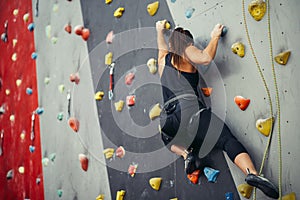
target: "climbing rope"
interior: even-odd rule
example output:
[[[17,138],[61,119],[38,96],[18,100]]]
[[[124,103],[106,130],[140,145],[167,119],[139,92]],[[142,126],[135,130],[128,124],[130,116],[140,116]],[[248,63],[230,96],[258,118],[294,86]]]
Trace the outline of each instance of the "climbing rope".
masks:
[[[269,47],[270,52],[270,56],[271,62],[272,72],[276,95],[275,99],[276,99],[277,116],[278,124],[277,122],[278,128],[278,150],[279,170],[279,175],[278,180],[279,184],[279,199],[281,199],[282,195],[282,157],[281,142],[280,111],[280,107],[279,92],[278,87],[275,70],[273,56],[273,50],[271,33],[270,14],[270,9],[269,0],[266,0],[268,16],[267,20],[268,26],[268,36],[270,48]],[[263,73],[261,67],[255,54],[254,49],[252,45],[250,37],[246,20],[245,7],[245,0],[242,0],[242,5],[243,15],[244,25],[247,37],[248,42],[252,55],[254,59],[261,78],[263,82],[268,98],[268,100],[270,108],[270,113],[272,119],[273,116],[273,108],[272,101],[269,88],[267,84]],[[272,138],[273,126],[272,126],[265,150],[263,156],[259,172],[259,174],[261,174],[268,154]],[[256,199],[256,190],[254,190],[253,199]]]

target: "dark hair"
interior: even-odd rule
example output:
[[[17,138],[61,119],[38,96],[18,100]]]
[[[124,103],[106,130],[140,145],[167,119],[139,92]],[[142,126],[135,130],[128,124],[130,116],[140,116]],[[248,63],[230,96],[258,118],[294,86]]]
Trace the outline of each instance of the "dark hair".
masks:
[[[192,44],[193,46],[194,42],[193,37],[189,30],[185,30],[181,27],[177,27],[172,33],[169,39],[170,48],[171,58],[173,58],[173,61],[176,66],[179,67],[182,62],[182,55],[184,54],[186,47]]]

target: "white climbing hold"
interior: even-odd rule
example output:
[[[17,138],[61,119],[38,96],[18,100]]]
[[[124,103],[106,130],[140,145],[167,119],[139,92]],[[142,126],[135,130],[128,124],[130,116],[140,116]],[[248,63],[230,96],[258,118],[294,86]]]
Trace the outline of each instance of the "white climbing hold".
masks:
[[[23,16],[23,20],[24,22],[28,22],[29,18],[29,13],[25,13]]]
[[[13,53],[11,58],[13,62],[14,60],[14,63],[17,59],[17,53]]]
[[[151,58],[147,61],[147,65],[149,69],[150,73],[155,74],[157,71],[157,65],[156,67],[157,63],[156,59],[152,58]]]

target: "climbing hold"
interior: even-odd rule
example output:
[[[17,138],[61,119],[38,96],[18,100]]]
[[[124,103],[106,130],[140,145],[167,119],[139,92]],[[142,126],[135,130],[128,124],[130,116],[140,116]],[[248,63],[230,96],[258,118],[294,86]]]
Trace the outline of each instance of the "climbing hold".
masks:
[[[114,103],[116,111],[121,112],[123,108],[124,104],[124,101],[123,100],[119,100],[119,101]]]
[[[52,10],[54,11],[52,12],[57,12],[59,8],[59,7],[58,3],[54,3],[53,6]]]
[[[266,3],[262,0],[253,0],[248,6],[248,10],[250,14],[256,21],[260,21],[264,16],[266,11]]]
[[[39,178],[36,178],[36,184],[39,185],[41,181],[41,178],[37,177]]]
[[[109,159],[113,157],[114,153],[114,149],[112,148],[107,148],[103,150],[103,154],[104,154],[106,159]]]
[[[3,42],[7,42],[7,33],[6,32],[1,34],[1,39]]]
[[[279,53],[279,54],[275,56],[275,60],[278,64],[285,65],[287,63],[291,52],[290,51],[286,51],[286,52]]]
[[[223,37],[227,34],[228,30],[226,26],[225,26],[222,28],[221,37]]]
[[[104,92],[102,91],[98,91],[94,96],[95,100],[102,100],[104,95]]]
[[[200,172],[200,170],[195,170],[193,173],[189,174],[187,174],[187,178],[192,182],[190,183],[197,184],[198,183]]]
[[[244,111],[245,110],[246,110],[250,102],[250,99],[247,99],[241,96],[235,96],[234,98],[234,102],[237,104],[240,109]]]
[[[122,17],[123,13],[125,10],[125,8],[123,7],[119,7],[119,8],[115,10],[114,15],[114,17],[118,18]]]
[[[251,186],[245,183],[241,184],[240,184],[237,189],[238,189],[239,193],[244,197],[248,199],[250,198],[253,190],[253,186]]]
[[[57,115],[57,119],[60,121],[64,120],[63,119],[63,113],[61,112]]]
[[[234,200],[233,197],[233,193],[232,192],[229,192],[225,193],[225,199],[228,200]]]
[[[106,39],[106,43],[111,44],[114,37],[113,31],[111,31],[107,34]]]
[[[130,164],[128,170],[128,174],[132,177],[134,177],[138,166],[137,164]]]
[[[220,171],[218,170],[212,169],[214,168],[205,167],[204,169],[204,173],[207,178],[209,182],[216,182],[217,176],[219,175]]]
[[[36,114],[40,115],[44,112],[44,108],[40,107],[38,107],[35,112]]]
[[[149,113],[149,118],[152,120],[159,116],[160,116],[161,110],[159,103],[158,103],[154,105],[151,109]]]
[[[13,45],[13,47],[15,47],[17,43],[17,39],[13,39],[12,41]]]
[[[269,117],[271,118],[263,119],[258,119],[256,122],[256,127],[259,131],[260,132],[267,137],[268,137],[272,129],[273,121],[274,121],[273,117]]]
[[[111,0],[105,0],[106,5],[107,4],[109,4],[113,1]]]
[[[188,19],[191,18],[195,10],[194,8],[188,8],[185,12],[186,19],[187,17]]]
[[[131,72],[129,73],[125,76],[125,84],[127,85],[131,85],[132,82],[135,76],[135,74]]]
[[[101,194],[97,196],[96,199],[97,200],[104,200],[104,194]]]
[[[231,46],[232,52],[236,54],[241,57],[244,57],[245,53],[244,48],[245,48],[243,44],[241,42],[237,42],[235,43]]]
[[[161,182],[162,182],[162,178],[160,177],[153,177],[155,178],[151,178],[149,181],[150,186],[155,190],[157,190],[157,192],[160,188]]]
[[[79,156],[78,157],[81,164],[81,168],[85,171],[87,171],[88,167],[88,159],[86,155],[84,154],[79,154]]]
[[[29,146],[29,150],[32,154],[35,150],[35,146],[31,145]]]
[[[42,163],[44,167],[47,167],[49,163],[50,159],[49,161],[49,158],[45,157],[42,159]]]
[[[31,58],[35,60],[37,58],[37,54],[38,53],[34,52],[31,54]]]
[[[283,200],[296,200],[296,194],[293,192],[292,192],[288,194],[283,196],[282,199]]]
[[[61,83],[58,87],[59,92],[62,93],[64,92],[65,88],[66,87],[62,84]]]
[[[112,60],[113,56],[112,52],[110,52],[106,54],[105,57],[105,65],[111,65],[112,64]]]
[[[201,90],[206,97],[209,97],[211,95],[213,88],[209,87],[205,88],[201,88]]]
[[[26,94],[31,95],[32,95],[32,89],[30,88],[26,88]]]
[[[65,25],[64,29],[67,33],[71,34],[72,30],[72,26],[70,24],[66,24],[68,25]]]
[[[123,146],[119,146],[116,150],[116,156],[120,158],[123,158],[125,155],[125,150]]]
[[[70,80],[71,82],[75,82],[77,85],[80,81],[79,73],[73,73],[71,74],[70,75]]]
[[[51,43],[54,44],[56,44],[58,40],[58,38],[53,36],[51,39]]]
[[[164,28],[169,30],[171,27],[170,21],[169,23],[168,21],[165,23],[165,27]]]
[[[123,200],[126,192],[124,191],[126,190],[119,190],[118,192],[117,190],[116,200]]]
[[[44,82],[46,85],[50,83],[50,78],[49,77],[45,77],[44,80]]]
[[[16,16],[18,15],[19,11],[18,9],[14,9],[13,11],[13,15]]]
[[[74,30],[75,34],[80,35],[82,35],[82,30],[85,28],[81,25],[78,25],[74,27]]]
[[[178,198],[171,198],[173,199],[169,199],[172,200],[178,200]]]
[[[26,134],[27,133],[23,130],[20,134],[20,138],[23,142],[24,141]]]
[[[3,104],[0,108],[0,114],[4,114],[5,112],[5,105]]]
[[[48,39],[49,38],[50,40],[51,36],[51,25],[47,25],[45,28],[45,32]]]
[[[32,32],[33,31],[35,27],[34,23],[30,23],[27,28],[28,28],[28,30]]]
[[[25,13],[23,16],[23,20],[25,23],[29,21],[29,13]]]
[[[62,197],[63,193],[63,190],[62,189],[58,189],[57,192],[58,197]]]
[[[9,116],[11,117],[9,118],[11,122],[14,122],[15,120],[15,116],[13,114]]]
[[[134,106],[135,104],[135,95],[130,95],[126,97],[126,102],[127,106]]]
[[[175,3],[177,1],[175,0],[171,0],[172,3]]]
[[[13,169],[12,169],[8,171],[6,175],[6,179],[9,180],[13,178]]]
[[[69,125],[73,130],[73,131],[78,132],[79,128],[79,122],[76,118],[72,117],[70,117],[68,121]]]
[[[17,87],[19,87],[21,85],[22,81],[21,79],[17,79],[16,82]]]
[[[49,155],[49,158],[53,163],[56,157],[56,153],[52,153]]]
[[[159,1],[156,1],[152,3],[147,5],[147,10],[149,14],[149,15],[154,16],[156,13],[159,7]]]
[[[14,63],[17,59],[17,53],[13,53],[12,57],[11,58],[13,62],[14,60]]]
[[[157,61],[153,58],[151,58],[147,61],[147,65],[151,74],[155,74],[157,72],[157,68],[156,64],[157,66]]]
[[[84,41],[87,41],[90,35],[90,30],[86,28],[84,28],[83,27],[81,36]]]

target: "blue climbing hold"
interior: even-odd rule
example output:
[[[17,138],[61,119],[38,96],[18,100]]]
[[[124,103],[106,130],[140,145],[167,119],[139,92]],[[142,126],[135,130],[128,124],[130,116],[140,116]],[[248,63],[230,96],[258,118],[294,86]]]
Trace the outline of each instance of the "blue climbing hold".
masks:
[[[44,112],[44,108],[38,107],[36,110],[36,114],[40,115],[41,114]]]
[[[220,172],[221,171],[217,170],[207,167],[204,168],[204,173],[207,178],[209,182],[216,182],[217,176],[218,176]]]
[[[195,10],[194,8],[188,8],[185,12],[185,14],[186,18],[191,18]]]
[[[27,95],[31,95],[33,92],[34,91],[30,88],[26,88],[26,93]]]
[[[35,27],[34,23],[30,23],[27,28],[28,28],[29,31],[33,31]]]
[[[29,146],[29,150],[32,154],[35,150],[35,146],[31,145]]]
[[[175,3],[177,1],[175,0],[171,0],[172,3]]]
[[[38,53],[34,52],[31,54],[31,58],[35,60],[37,58],[37,54]]]
[[[233,200],[233,193],[232,192],[228,192],[226,193],[225,194],[225,199],[228,200]]]
[[[221,33],[221,37],[225,36],[227,34],[228,30],[226,26],[224,26]]]

